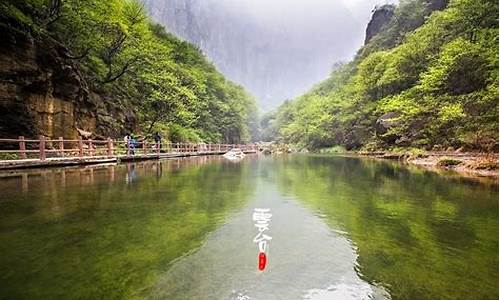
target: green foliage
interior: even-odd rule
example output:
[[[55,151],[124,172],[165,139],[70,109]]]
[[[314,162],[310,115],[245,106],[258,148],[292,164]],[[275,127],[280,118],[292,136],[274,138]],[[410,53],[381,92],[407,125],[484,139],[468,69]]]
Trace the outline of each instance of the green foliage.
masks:
[[[190,128],[186,128],[176,124],[172,124],[169,128],[168,133],[169,133],[168,138],[171,141],[175,143],[176,142],[188,141],[195,142],[202,142],[202,140],[197,130]]]
[[[190,134],[174,134],[183,141],[195,141],[236,143],[249,141],[256,125],[256,109],[254,100],[243,88],[227,81],[203,55],[200,50],[166,32],[162,26],[152,23],[140,2],[136,0],[111,0],[107,1],[91,0],[31,0],[25,1],[10,0],[0,5],[2,27],[14,27],[28,35],[40,34],[40,38],[55,39],[66,50],[65,57],[78,63],[85,80],[93,90],[110,101],[106,105],[125,107],[134,111],[139,117],[139,128],[125,128],[121,132],[138,130],[149,136],[157,125],[163,128],[181,128]]]
[[[449,167],[454,166],[461,164],[461,161],[456,159],[450,158],[445,158],[447,157],[443,158],[442,158],[438,161],[437,166],[445,167]]]
[[[452,0],[446,9],[432,12],[418,0],[402,1],[396,12],[394,18],[381,33],[373,38],[358,54],[354,61],[334,70],[329,78],[319,84],[306,94],[284,105],[275,113],[276,119],[273,125],[283,141],[311,148],[320,148],[343,144],[347,149],[358,148],[369,149],[401,147],[431,148],[436,147],[463,147],[471,150],[492,151],[498,148],[498,2],[491,1]],[[386,120],[389,126],[382,128],[380,117],[389,113],[392,117]]]
[[[342,146],[332,146],[332,147],[320,149],[320,151],[319,152],[323,154],[340,154],[345,153],[348,151]]]
[[[11,153],[0,153],[0,159],[3,160],[15,160],[20,159],[18,155],[19,154]]]

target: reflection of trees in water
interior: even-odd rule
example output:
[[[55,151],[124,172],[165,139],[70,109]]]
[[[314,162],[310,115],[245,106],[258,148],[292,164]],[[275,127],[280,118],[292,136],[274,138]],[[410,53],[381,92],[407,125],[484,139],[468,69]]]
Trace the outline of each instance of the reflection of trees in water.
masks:
[[[11,275],[4,283],[9,286],[9,291],[0,292],[0,297],[13,295],[23,290],[27,298],[33,298],[38,292],[46,298],[94,298],[99,299],[141,297],[154,282],[157,275],[165,271],[172,260],[200,246],[208,233],[217,228],[231,212],[240,208],[252,195],[254,181],[249,176],[248,167],[245,163],[237,165],[226,163],[215,157],[211,158],[196,158],[160,161],[148,161],[113,166],[66,169],[38,170],[0,181],[0,186],[10,193],[8,199],[0,202],[0,215],[2,227],[17,229],[0,233],[1,250],[0,267]],[[27,183],[24,193],[15,193],[11,190],[21,183],[24,177]],[[131,170],[135,172],[133,185],[125,181]],[[40,276],[37,270],[41,270],[51,276]],[[47,288],[65,286],[65,289]]]
[[[209,163],[214,163],[226,160],[219,156],[201,156],[197,157],[182,158],[163,160],[155,160],[118,164],[109,164],[72,167],[59,168],[14,170],[0,173],[0,188],[8,189],[20,186],[22,192],[28,192],[31,186],[50,193],[56,192],[59,187],[66,187],[67,180],[72,186],[77,185],[82,186],[95,184],[97,182],[102,182],[111,183],[115,182],[115,174],[129,184],[141,176],[147,176],[152,172],[156,172],[156,177],[161,178],[164,172],[169,172],[190,167],[199,167]]]
[[[342,230],[356,244],[358,255],[358,272],[368,281],[385,285],[396,299],[496,299],[498,295],[498,193],[496,183],[484,184],[477,181],[455,177],[446,177],[421,169],[410,169],[398,164],[364,159],[329,157],[303,157],[279,161],[279,166],[268,166],[269,170],[278,169],[279,185],[284,192],[293,194],[304,203],[321,213],[332,228]]]

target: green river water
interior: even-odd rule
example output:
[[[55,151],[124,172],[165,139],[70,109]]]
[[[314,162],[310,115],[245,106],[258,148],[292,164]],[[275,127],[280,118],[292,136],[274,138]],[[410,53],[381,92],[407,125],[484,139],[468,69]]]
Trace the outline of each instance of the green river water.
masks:
[[[230,299],[239,300],[308,299],[313,300],[338,299],[498,299],[498,183],[487,180],[467,179],[451,174],[439,174],[390,162],[358,158],[292,155],[275,157],[248,156],[241,162],[228,161],[221,157],[206,157],[75,168],[20,171],[0,174],[0,299]],[[257,269],[258,246],[253,240],[258,232],[251,218],[255,208],[269,208],[272,214],[267,233],[273,239],[269,241],[267,268],[262,272]]]

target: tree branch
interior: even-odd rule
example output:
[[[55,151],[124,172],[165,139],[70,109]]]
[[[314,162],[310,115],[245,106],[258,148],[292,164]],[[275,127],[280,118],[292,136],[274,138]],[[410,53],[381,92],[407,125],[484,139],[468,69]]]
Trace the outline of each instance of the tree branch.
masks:
[[[45,26],[48,26],[57,21],[61,16],[61,14],[62,0],[51,0],[50,5],[47,10],[47,13],[44,22]]]
[[[82,54],[74,56],[74,55],[69,54],[69,51],[68,51],[65,53],[63,53],[63,57],[67,59],[71,59],[78,60],[83,58],[87,56],[89,53],[91,49],[91,47],[90,47],[86,49],[85,49]]]
[[[137,60],[137,58],[133,58],[124,64],[121,70],[117,74],[113,75],[112,76],[112,72],[111,65],[109,65],[108,73],[105,80],[104,80],[100,82],[104,84],[109,83],[115,81],[122,76],[129,70],[130,66],[134,64]]]

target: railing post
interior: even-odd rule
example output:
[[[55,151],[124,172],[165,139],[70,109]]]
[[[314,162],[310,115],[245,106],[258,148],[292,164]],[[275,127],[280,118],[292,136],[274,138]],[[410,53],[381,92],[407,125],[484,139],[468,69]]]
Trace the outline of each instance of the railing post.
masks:
[[[148,145],[146,140],[144,140],[143,143],[143,152],[145,153],[142,153],[146,155],[148,150],[147,149]]]
[[[179,149],[179,143],[176,143],[176,152],[180,152]]]
[[[90,156],[93,156],[93,146],[92,139],[88,139],[88,145]]]
[[[19,136],[19,143],[20,155],[21,159],[26,159],[26,145],[24,140],[24,136]]]
[[[80,135],[78,138],[78,147],[79,157],[82,158],[83,156],[83,143],[82,138]]]
[[[63,157],[64,157],[64,142],[62,137],[59,137],[59,148],[60,156]]]
[[[45,136],[41,135],[39,137],[39,158],[41,161],[45,161],[46,160],[45,143]]]
[[[113,155],[113,140],[110,138],[108,138],[107,143],[107,151],[108,157],[112,157]]]

